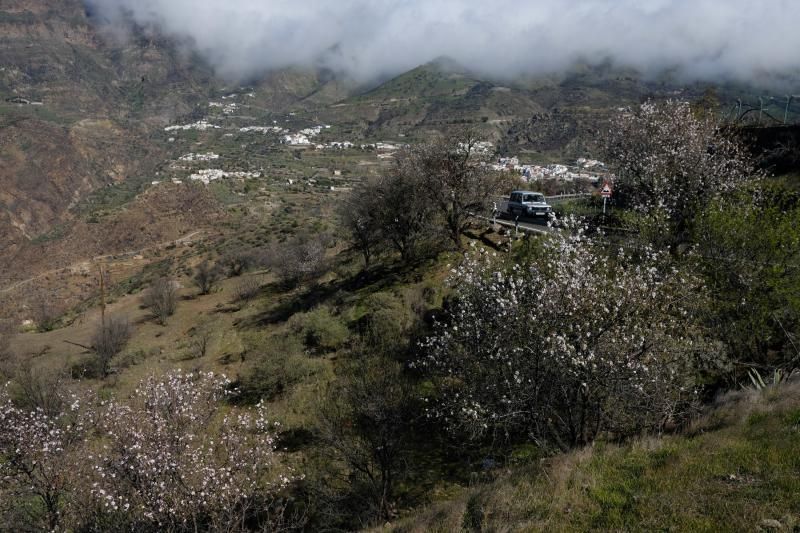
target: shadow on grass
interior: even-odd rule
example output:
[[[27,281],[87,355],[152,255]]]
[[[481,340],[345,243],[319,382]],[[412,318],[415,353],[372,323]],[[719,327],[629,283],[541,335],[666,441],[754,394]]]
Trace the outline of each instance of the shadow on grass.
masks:
[[[279,303],[241,323],[241,328],[257,328],[282,323],[298,313],[307,312],[324,303],[328,303],[344,294],[351,295],[360,291],[377,292],[403,282],[418,282],[423,280],[426,269],[419,264],[413,265],[397,264],[377,265],[370,269],[349,277],[321,284],[314,282],[294,289],[278,282],[270,283],[263,288],[262,294],[271,294],[283,298]]]

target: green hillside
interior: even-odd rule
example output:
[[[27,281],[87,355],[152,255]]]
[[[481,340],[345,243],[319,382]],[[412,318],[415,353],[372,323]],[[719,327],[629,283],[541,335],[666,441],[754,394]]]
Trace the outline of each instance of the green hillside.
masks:
[[[602,444],[551,459],[536,460],[521,449],[516,458],[519,466],[499,475],[495,480],[463,491],[457,498],[436,503],[422,513],[415,513],[383,531],[405,532],[438,531],[577,531],[600,530],[629,531],[796,531],[800,522],[800,384],[795,383],[762,391],[747,390],[726,396],[702,418],[680,435],[645,439],[623,446]]]

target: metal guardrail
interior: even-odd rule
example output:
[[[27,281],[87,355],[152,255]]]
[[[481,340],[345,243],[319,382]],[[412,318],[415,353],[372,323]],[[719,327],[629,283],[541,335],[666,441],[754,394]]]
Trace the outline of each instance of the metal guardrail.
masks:
[[[576,198],[591,197],[594,193],[574,193],[570,194],[566,194],[551,196],[545,196],[546,200],[550,200],[567,199]]]
[[[517,233],[521,232],[545,235],[549,233],[549,231],[543,227],[535,227],[530,224],[520,223],[518,219],[513,221],[495,217],[475,216],[475,218],[489,222],[495,225],[506,227],[510,229],[514,229]]]

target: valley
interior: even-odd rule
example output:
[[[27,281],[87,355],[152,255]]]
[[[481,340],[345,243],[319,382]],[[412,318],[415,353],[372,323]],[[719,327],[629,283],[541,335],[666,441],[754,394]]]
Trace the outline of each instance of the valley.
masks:
[[[793,530],[800,522],[797,452],[800,312],[799,102],[786,89],[733,78],[688,77],[676,69],[637,70],[618,61],[580,55],[558,69],[494,71],[441,56],[405,72],[336,69],[339,45],[326,48],[325,57],[266,70],[224,68],[226,46],[206,48],[197,33],[169,30],[167,18],[154,23],[133,4],[91,0],[0,0],[0,531],[341,531],[738,530]],[[251,41],[241,56],[272,64]]]

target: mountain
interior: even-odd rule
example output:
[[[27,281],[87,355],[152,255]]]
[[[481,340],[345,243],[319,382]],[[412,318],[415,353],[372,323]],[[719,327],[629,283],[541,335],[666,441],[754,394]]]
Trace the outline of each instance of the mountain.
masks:
[[[714,93],[714,85],[706,83],[685,83],[666,75],[656,79],[646,79],[635,71],[606,64],[596,66],[577,64],[567,71],[559,74],[530,76],[513,79],[490,79],[446,58],[440,58],[345,99],[315,113],[330,123],[347,124],[350,131],[360,131],[365,139],[395,138],[420,139],[434,133],[466,126],[477,128],[486,137],[496,142],[501,153],[510,154],[522,152],[541,159],[573,158],[592,152],[592,142],[609,117],[621,107],[637,104],[649,98],[681,98],[695,101],[709,94],[716,94],[714,103],[723,107],[743,97],[753,100],[752,89],[734,85]]]
[[[666,75],[658,79],[646,79],[634,71],[607,64],[593,66],[579,63],[565,73],[502,80],[490,79],[444,57],[367,88],[339,73],[314,68],[286,68],[243,83],[223,80],[186,44],[133,24],[113,31],[78,0],[2,0],[0,7],[0,247],[9,258],[25,244],[74,219],[72,208],[93,191],[134,179],[146,183],[175,149],[164,142],[163,127],[184,120],[198,120],[208,116],[210,101],[234,92],[249,94],[250,116],[239,117],[243,126],[268,117],[270,124],[289,115],[306,124],[334,124],[336,133],[353,140],[417,140],[465,126],[475,127],[505,154],[526,154],[529,159],[551,160],[577,157],[592,152],[592,143],[612,112],[650,97],[699,98],[709,91],[710,84],[687,84]],[[753,89],[728,84],[718,89],[717,98],[723,111],[738,98],[755,99]]]
[[[129,39],[122,41],[98,31],[79,0],[4,0],[0,6],[0,247],[8,258],[23,244],[70,218],[69,209],[92,190],[147,172],[162,159],[161,150],[147,139],[151,131],[190,111],[215,83],[209,70],[197,58],[187,57],[174,43],[133,33]]]
[[[323,114],[327,121],[338,123],[353,123],[362,127],[365,138],[373,138],[405,136],[411,138],[424,137],[431,132],[469,124],[477,125],[491,136],[496,137],[500,125],[526,118],[532,114],[543,111],[540,105],[525,92],[494,81],[486,80],[450,60],[439,59],[388,80],[376,87],[359,93],[329,107]]]

